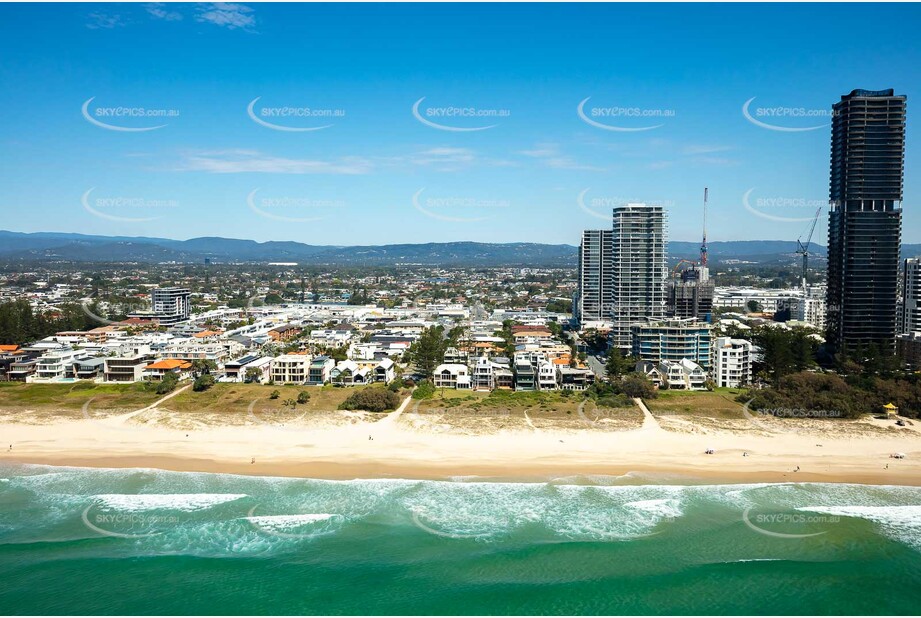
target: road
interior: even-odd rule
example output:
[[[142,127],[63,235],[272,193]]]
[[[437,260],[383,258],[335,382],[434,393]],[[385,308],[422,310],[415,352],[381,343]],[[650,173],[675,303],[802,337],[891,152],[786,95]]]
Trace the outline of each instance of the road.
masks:
[[[599,378],[603,379],[606,377],[605,364],[605,360],[603,356],[590,354],[585,358],[589,367]]]

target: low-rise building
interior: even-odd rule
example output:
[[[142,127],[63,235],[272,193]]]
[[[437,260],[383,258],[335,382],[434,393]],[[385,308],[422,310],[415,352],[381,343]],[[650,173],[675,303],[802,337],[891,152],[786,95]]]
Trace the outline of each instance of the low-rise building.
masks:
[[[395,377],[395,365],[394,361],[388,358],[384,358],[373,368],[373,379],[375,382],[386,383],[384,384],[391,382]]]
[[[669,388],[683,390],[706,390],[707,373],[696,363],[687,359],[676,362],[670,361],[664,361],[659,364],[659,371],[661,376],[661,380],[667,380]]]
[[[179,380],[191,376],[192,362],[178,359],[164,359],[147,365],[144,370],[143,377],[150,380],[159,381],[168,374],[174,374]]]
[[[94,380],[104,376],[105,363],[105,359],[101,357],[87,357],[74,361],[72,370],[75,378],[79,380]]]
[[[271,381],[283,384],[303,384],[308,382],[309,378],[309,371],[312,361],[310,355],[300,354],[285,354],[274,358],[271,362]]]
[[[436,388],[445,388],[468,389],[471,387],[470,373],[468,366],[461,364],[442,364],[435,368],[433,376],[433,383]]]
[[[329,379],[333,384],[337,384],[345,386],[360,385],[366,384],[373,380],[373,375],[371,369],[359,365],[356,361],[348,359],[337,363],[330,372]]]
[[[104,380],[108,382],[135,382],[143,379],[143,373],[146,368],[155,358],[148,345],[139,345],[131,348],[121,355],[104,359]]]
[[[226,362],[224,366],[225,375],[223,380],[235,382],[263,382],[271,379],[272,364],[274,359],[271,357],[254,354],[249,354],[232,361]],[[248,376],[254,373],[259,374],[256,379]]]
[[[85,357],[85,352],[78,350],[58,350],[46,353],[38,359],[36,370],[30,381],[57,381],[74,377],[74,363],[79,359]]]
[[[568,390],[581,391],[586,389],[594,383],[595,378],[594,374],[590,369],[584,368],[574,368],[566,366],[557,366],[556,370],[558,375],[558,379],[559,385],[562,390]]]
[[[335,365],[334,359],[326,356],[319,356],[312,360],[308,368],[308,384],[315,385],[321,385],[327,383],[330,379],[331,372]]]

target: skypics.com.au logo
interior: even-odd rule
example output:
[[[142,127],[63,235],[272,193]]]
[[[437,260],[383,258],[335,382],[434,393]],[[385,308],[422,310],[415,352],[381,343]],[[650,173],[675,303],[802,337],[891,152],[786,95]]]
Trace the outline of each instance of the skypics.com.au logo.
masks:
[[[318,108],[300,105],[290,106],[260,106],[257,112],[256,105],[262,97],[261,96],[251,100],[247,107],[247,114],[252,121],[259,125],[269,129],[285,132],[311,132],[329,128],[335,125],[327,121],[335,119],[343,119],[346,115],[346,110],[339,108]],[[317,126],[307,126],[318,121],[326,121],[328,123]]]
[[[649,125],[648,119],[670,119],[676,117],[676,110],[659,108],[646,108],[635,106],[592,106],[586,110],[586,105],[592,97],[586,97],[577,105],[577,114],[582,121],[591,126],[608,131],[619,132],[639,132],[651,130],[663,127],[664,123]]]
[[[825,108],[813,108],[782,106],[758,107],[752,109],[752,104],[757,97],[751,97],[742,106],[742,115],[749,123],[764,129],[781,132],[807,132],[829,127],[831,123],[814,124],[815,119],[829,119],[834,117],[835,111]],[[812,122],[804,126],[795,126],[806,122]]]
[[[83,117],[90,123],[102,129],[119,132],[148,132],[166,127],[168,123],[157,124],[152,126],[148,123],[153,119],[161,121],[168,119],[177,119],[180,115],[180,110],[165,108],[148,108],[141,106],[91,106],[96,97],[91,97],[83,103],[81,110]]]
[[[478,108],[474,106],[431,106],[422,108],[421,106],[426,97],[422,97],[415,102],[412,107],[412,114],[420,123],[435,129],[452,132],[476,132],[498,127],[498,123],[485,125],[479,124],[484,120],[504,119],[510,117],[511,111],[507,109],[493,108]]]

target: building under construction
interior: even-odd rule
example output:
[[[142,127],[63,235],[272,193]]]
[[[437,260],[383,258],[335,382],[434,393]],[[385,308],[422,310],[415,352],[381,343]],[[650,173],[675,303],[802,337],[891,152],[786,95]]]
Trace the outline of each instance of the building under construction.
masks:
[[[683,260],[674,269],[667,285],[666,306],[668,315],[680,318],[695,318],[707,322],[711,322],[715,283],[709,278],[707,239],[706,232],[706,219],[708,195],[708,188],[704,190],[704,225],[703,238],[700,250],[700,259],[699,263]],[[682,264],[687,264],[685,268],[681,268]]]
[[[675,273],[668,283],[667,294],[667,309],[670,316],[681,318],[689,318],[694,317],[707,322],[711,322],[715,285],[714,281],[709,278],[709,268],[697,264],[691,264],[686,268]]]

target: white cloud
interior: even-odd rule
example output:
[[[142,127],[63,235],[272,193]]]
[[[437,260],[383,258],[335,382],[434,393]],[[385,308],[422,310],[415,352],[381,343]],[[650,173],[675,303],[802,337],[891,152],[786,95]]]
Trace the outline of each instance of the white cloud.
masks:
[[[710,145],[694,144],[686,145],[683,149],[683,153],[689,155],[697,155],[708,154],[727,151],[733,149],[729,146]]]
[[[178,21],[183,19],[182,14],[176,11],[168,10],[166,4],[162,3],[150,3],[145,5],[144,5],[148,14],[157,19],[161,19],[167,21]]]
[[[463,148],[437,147],[415,153],[408,158],[412,164],[422,166],[434,166],[443,171],[452,171],[475,163],[477,159],[475,152],[469,149]]]
[[[359,157],[346,157],[336,160],[297,159],[268,155],[258,151],[241,149],[216,151],[203,151],[187,154],[177,171],[199,171],[209,173],[254,173],[309,174],[356,175],[369,173],[373,168],[372,161]]]
[[[92,29],[111,29],[126,25],[126,23],[120,15],[114,14],[108,14],[95,12],[88,15],[89,20],[85,27]]]
[[[540,144],[529,150],[518,151],[518,154],[542,161],[545,166],[555,169],[593,171],[605,171],[604,168],[578,162],[573,158],[561,153],[558,145],[554,144],[545,143]]]
[[[196,18],[197,21],[210,23],[230,29],[236,29],[251,30],[255,25],[254,9],[243,4],[231,3],[210,3],[201,7]]]

